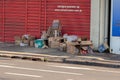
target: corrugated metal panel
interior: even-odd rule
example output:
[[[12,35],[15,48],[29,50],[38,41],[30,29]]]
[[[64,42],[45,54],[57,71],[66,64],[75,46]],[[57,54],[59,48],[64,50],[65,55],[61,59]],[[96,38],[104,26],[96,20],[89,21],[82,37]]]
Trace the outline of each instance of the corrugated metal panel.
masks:
[[[4,4],[4,25],[3,27],[2,23],[0,23],[2,26],[0,28],[4,27],[4,29],[5,30],[0,29],[2,30],[0,31],[4,31],[4,38],[0,38],[3,39],[4,39],[5,42],[10,42],[14,41],[14,36],[20,36],[24,34],[28,34],[38,37],[40,37],[40,6],[41,8],[40,4],[41,4],[40,2],[42,1],[38,0],[3,0]],[[3,18],[3,15],[1,15],[2,16]],[[3,9],[2,7],[1,9]]]
[[[59,19],[61,21],[62,25],[62,30],[63,34],[65,33],[77,35],[82,37],[83,36],[90,38],[90,1],[92,0],[0,0],[0,41],[2,41],[9,42],[14,41],[14,36],[20,36],[24,34],[30,34],[39,38],[42,30],[47,30],[47,28],[51,25],[53,20],[55,19]]]
[[[26,9],[26,5],[25,7],[26,4],[24,0],[5,0],[4,3],[4,10],[5,8],[4,13],[4,17],[5,15],[4,20],[4,28],[5,26],[4,31],[5,31],[4,34],[5,40],[4,38],[5,42],[11,41],[10,42],[14,40],[14,36],[17,36],[15,35],[19,36],[23,35],[25,32],[25,25],[26,11],[25,13]]]
[[[3,41],[3,30],[4,32],[3,27],[3,0],[0,0],[0,41]]]
[[[40,38],[40,12],[41,4],[41,0],[27,0],[27,23],[26,21],[27,25],[26,27],[27,29],[27,34],[31,34],[39,38]]]
[[[40,24],[45,26],[43,27],[49,27],[54,19],[59,19],[61,21],[62,25],[62,30],[63,34],[66,33],[74,35],[77,35],[82,37],[82,36],[84,37],[85,36],[89,38],[90,38],[90,4],[91,0],[46,0],[46,2],[44,0],[43,5],[43,9],[42,7],[43,10],[41,15],[45,17],[41,20],[45,22],[42,23]],[[46,3],[46,4],[45,6],[44,3]]]

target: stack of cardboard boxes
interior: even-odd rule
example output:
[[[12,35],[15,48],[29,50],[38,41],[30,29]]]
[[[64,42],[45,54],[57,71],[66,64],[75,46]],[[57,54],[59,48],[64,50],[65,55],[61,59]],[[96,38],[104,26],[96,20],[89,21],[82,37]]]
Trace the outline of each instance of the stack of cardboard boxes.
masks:
[[[63,38],[61,36],[61,24],[59,20],[53,20],[51,27],[48,29],[47,34],[49,38],[48,39],[49,47],[52,48],[59,48],[61,41],[62,43]]]
[[[36,37],[28,35],[24,35],[22,36],[15,36],[15,45],[24,46],[29,46],[33,47],[34,46],[34,42],[35,38]]]
[[[60,43],[59,48],[60,51],[66,52],[67,48],[67,44],[65,42],[61,42],[63,43]]]
[[[89,49],[92,48],[92,42],[91,41],[81,41],[80,43],[79,41],[75,41],[75,42],[67,42],[66,44],[67,44],[67,53],[71,53],[71,54],[85,54],[88,53],[88,47]],[[89,47],[91,47],[89,48]],[[84,52],[86,52],[84,53]]]
[[[78,42],[69,42],[65,43],[67,44],[67,53],[76,54],[78,54],[79,53],[80,45]]]
[[[20,44],[22,41],[20,36],[16,36],[14,37],[15,41],[15,45],[20,45]]]
[[[52,48],[59,48],[60,44],[60,43],[64,42],[62,37],[51,37],[49,38],[48,39],[49,47]]]
[[[72,42],[68,41],[62,37],[49,37],[48,39],[49,47],[52,48],[56,48],[60,50],[61,51],[62,51],[72,54],[84,54],[88,53],[88,49],[92,49],[92,45],[93,46],[91,41],[87,40],[84,41],[80,38],[79,38],[75,41],[70,41]]]

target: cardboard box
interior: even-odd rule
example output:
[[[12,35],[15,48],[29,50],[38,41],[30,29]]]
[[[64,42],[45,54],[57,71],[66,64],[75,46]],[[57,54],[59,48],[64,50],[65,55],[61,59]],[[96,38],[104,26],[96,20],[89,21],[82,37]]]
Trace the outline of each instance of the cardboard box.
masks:
[[[66,51],[67,49],[67,44],[65,43],[60,43],[59,48],[60,51]]]
[[[32,39],[30,42],[30,46],[33,47],[34,45],[34,41]]]
[[[79,42],[71,42],[67,41],[66,43],[67,45],[71,45],[75,46],[76,45],[80,45]]]
[[[81,41],[80,45],[81,43],[81,46],[92,46],[93,45],[91,41]]]
[[[64,39],[61,37],[51,37],[49,38],[48,39],[49,47],[54,48],[59,48],[61,42],[64,42]]]
[[[77,40],[80,44],[82,40],[83,39],[79,38]]]
[[[15,45],[21,45],[19,44],[23,41],[19,40],[15,40]]]
[[[28,44],[29,46],[30,41],[28,40],[23,40],[24,45],[25,44]]]
[[[49,38],[48,39],[49,47],[54,48],[59,48],[60,43],[65,41],[64,40],[62,37],[51,37]]]
[[[80,48],[80,44],[79,44],[76,42],[67,42],[67,53],[75,54],[79,54]]]
[[[48,41],[57,41],[61,42],[63,40],[64,41],[63,37],[50,37],[49,36]]]
[[[29,35],[28,40],[35,40],[35,36],[30,36]]]
[[[79,54],[79,49],[75,46],[71,45],[67,45],[67,53],[75,54]]]
[[[20,36],[16,36],[14,37],[15,41],[15,45],[21,45],[19,44],[23,41],[21,41],[21,37]]]
[[[59,48],[60,42],[55,41],[51,41],[50,43],[49,41],[49,47],[52,48]]]

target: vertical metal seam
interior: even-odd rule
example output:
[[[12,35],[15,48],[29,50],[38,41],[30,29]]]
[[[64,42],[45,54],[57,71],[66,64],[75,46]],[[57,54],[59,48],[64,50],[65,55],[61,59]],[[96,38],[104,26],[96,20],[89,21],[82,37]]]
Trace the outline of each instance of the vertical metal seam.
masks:
[[[98,45],[100,45],[100,30],[101,22],[100,24],[101,18],[101,0],[99,0],[99,37],[98,42],[99,40]]]
[[[26,0],[25,4],[26,2],[26,11],[25,15],[26,13],[25,18],[25,34],[27,34],[27,25],[28,17],[28,13],[27,9],[28,7],[28,3],[27,5],[28,0]]]
[[[108,7],[107,3],[108,4],[106,0],[105,1],[105,7],[104,12],[105,16],[104,21],[105,19],[104,28],[104,42],[105,42],[107,38],[106,33],[106,29],[108,22],[106,21],[107,17],[107,12],[108,14],[107,9],[107,5]]]
[[[4,22],[5,18],[4,20],[5,16],[5,6],[4,8],[5,4],[4,0],[3,1],[3,19],[2,23],[3,29],[2,35],[3,39],[3,42],[5,42],[5,29]]]
[[[90,37],[91,33],[91,28],[90,30],[91,26],[90,27],[91,22],[90,19],[91,21],[91,4],[92,6],[91,2],[92,4],[91,0],[90,1],[89,5],[90,4],[89,8],[90,6],[90,11],[89,15],[90,13],[89,18],[89,24],[90,22],[89,27],[89,38],[91,41],[91,35]]]
[[[46,23],[47,19],[47,15],[46,10],[47,12],[46,8],[47,10],[47,0],[45,0],[44,4],[45,14],[45,23],[44,21],[45,31],[47,28],[47,21]]]
[[[40,0],[39,5],[39,27],[38,25],[39,31],[38,30],[39,33],[39,37],[41,34],[41,0]]]

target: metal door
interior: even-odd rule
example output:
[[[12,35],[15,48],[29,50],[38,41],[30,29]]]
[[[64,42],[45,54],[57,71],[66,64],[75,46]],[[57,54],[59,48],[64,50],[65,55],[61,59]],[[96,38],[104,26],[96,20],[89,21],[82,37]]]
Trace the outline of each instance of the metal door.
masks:
[[[41,27],[44,26],[45,31],[51,24],[54,19],[59,19],[61,21],[62,27],[62,33],[64,34],[66,33],[72,35],[77,35],[81,37],[87,37],[89,40],[90,36],[90,8],[91,0],[43,0],[42,11],[41,17],[42,16],[41,20],[42,18],[41,23]]]
[[[111,16],[111,35],[110,42],[110,46],[112,50],[112,53],[119,54],[120,54],[120,0],[112,0],[111,4],[112,3],[111,7],[112,6],[111,10],[112,8],[111,13],[112,13]]]
[[[37,37],[38,38],[40,38],[40,32],[41,34],[40,25],[40,20],[41,6],[41,0],[27,0],[26,7],[26,21],[25,19],[26,23],[24,24],[26,24],[25,28],[27,29],[25,30],[27,34],[30,34]]]
[[[25,32],[25,24],[26,10],[26,4],[24,0],[4,0],[4,7],[3,5],[4,9],[4,41],[7,42],[12,42],[14,40],[14,36],[20,36],[24,34]]]
[[[9,42],[13,42],[14,40],[14,36],[21,36],[25,34],[29,34],[40,38],[40,14],[41,0],[0,0],[0,41]]]
[[[85,37],[90,38],[90,5],[91,0],[0,0],[0,41],[9,42],[13,42],[14,40],[14,36],[20,36],[24,34],[28,34],[38,37],[36,38],[40,38],[41,32],[41,31],[46,30],[47,30],[50,25],[51,27],[52,22],[54,19],[58,19],[61,21],[62,27],[62,32],[63,34],[66,33],[73,35],[77,35],[81,37]]]

